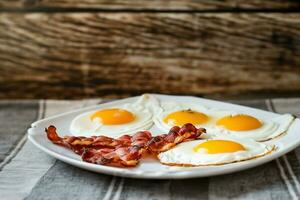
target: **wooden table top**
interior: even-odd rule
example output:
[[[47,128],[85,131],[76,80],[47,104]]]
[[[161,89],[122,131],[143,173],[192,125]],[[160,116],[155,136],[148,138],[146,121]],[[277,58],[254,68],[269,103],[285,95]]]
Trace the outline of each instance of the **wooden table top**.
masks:
[[[118,0],[114,1],[100,0],[42,0],[1,0],[0,8],[0,99],[27,98],[49,98],[72,99],[101,97],[123,97],[148,92],[172,94],[207,95],[240,95],[274,93],[289,95],[300,94],[300,5],[299,1],[267,0],[243,1],[237,0],[205,1],[155,0]]]

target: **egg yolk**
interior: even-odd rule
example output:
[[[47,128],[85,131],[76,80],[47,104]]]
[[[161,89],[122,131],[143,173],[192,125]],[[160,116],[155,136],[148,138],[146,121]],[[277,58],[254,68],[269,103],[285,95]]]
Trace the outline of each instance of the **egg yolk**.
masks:
[[[190,110],[181,110],[183,111],[179,111],[171,113],[165,117],[163,121],[166,123],[172,122],[176,125],[181,126],[187,123],[191,123],[195,125],[200,124],[202,124],[208,121],[208,116],[202,113]]]
[[[246,131],[256,129],[261,127],[262,125],[262,123],[257,119],[251,116],[247,115],[236,115],[234,116],[227,116],[222,118],[217,121],[217,125],[221,125],[225,127],[226,129],[234,131]]]
[[[206,153],[211,154],[226,153],[230,153],[240,151],[244,151],[246,150],[243,145],[240,144],[232,141],[224,140],[209,140],[207,141],[202,143],[194,147],[194,151],[197,152],[198,152],[201,150],[205,150]]]
[[[116,125],[125,124],[133,121],[135,118],[134,114],[126,110],[122,109],[103,109],[105,110],[100,110],[96,112],[91,116],[91,120],[95,120],[93,119],[99,118],[101,119],[101,123],[105,125]]]

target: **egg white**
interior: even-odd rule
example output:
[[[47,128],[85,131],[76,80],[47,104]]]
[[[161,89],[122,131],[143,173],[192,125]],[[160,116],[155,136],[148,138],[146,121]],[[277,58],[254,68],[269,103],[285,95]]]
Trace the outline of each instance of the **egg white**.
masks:
[[[208,116],[208,121],[202,124],[193,124],[195,127],[200,128],[204,128],[207,130],[207,134],[206,134],[201,137],[205,137],[209,138],[221,132],[225,132],[220,127],[216,126],[217,120],[223,117],[230,115],[237,114],[236,112],[222,110],[214,109],[207,108],[207,107],[195,104],[188,103],[170,102],[162,102],[161,105],[162,111],[158,114],[154,116],[153,120],[158,129],[167,132],[174,126],[177,126],[171,121],[167,123],[163,120],[170,114],[174,112],[186,110],[190,110],[202,113]]]
[[[235,137],[248,138],[253,139],[257,141],[264,141],[272,139],[282,134],[287,130],[294,119],[293,115],[287,114],[281,115],[272,119],[262,119],[256,116],[250,115],[262,122],[262,126],[259,128],[247,131],[233,131],[229,130],[224,127],[217,125],[217,121],[222,118],[230,115],[234,115],[243,114],[247,115],[247,113],[241,113],[234,111],[224,110],[213,108],[209,108],[201,105],[181,103],[177,102],[161,102],[162,111],[154,117],[154,122],[157,127],[161,130],[166,132],[176,124],[166,123],[163,121],[166,116],[171,113],[178,111],[192,109],[190,110],[200,112],[206,114],[209,118],[208,122],[198,125],[194,125],[198,128],[202,127],[206,129],[208,132],[201,137],[206,138],[210,138],[213,136],[218,136],[227,135]]]
[[[85,137],[93,136],[97,136],[102,135],[115,138],[125,134],[131,134],[141,130],[145,130],[149,128],[154,124],[152,120],[154,113],[159,113],[161,109],[160,110],[159,104],[156,98],[151,95],[142,95],[136,102],[117,105],[110,107],[106,107],[102,109],[106,109],[115,108],[124,109],[134,114],[136,118],[132,122],[124,124],[116,125],[106,125],[102,124],[100,119],[91,120],[91,117],[97,110],[92,111],[81,114],[74,118],[71,123],[70,127],[70,131],[72,135],[77,136],[87,136]]]
[[[166,132],[170,130],[170,128],[176,125],[171,122],[170,123],[166,123],[163,121],[165,117],[171,113],[184,110],[190,110],[199,112],[208,115],[206,116],[210,116],[209,110],[204,106],[194,104],[190,104],[175,102],[162,102],[161,105],[162,111],[154,116],[153,120],[155,124],[159,129],[164,131]],[[212,120],[210,118],[207,123],[199,125],[196,125],[194,124],[197,128],[202,127],[206,128],[206,126],[207,128],[211,122],[212,124]]]
[[[159,161],[163,164],[179,166],[198,166],[219,165],[242,161],[252,159],[263,156],[269,153],[275,149],[275,146],[268,145],[261,143],[255,141],[251,139],[230,137],[216,137],[212,139],[221,140],[227,140],[236,142],[244,146],[245,151],[240,151],[229,153],[209,154],[204,151],[195,152],[194,147],[200,144],[209,140],[209,139],[198,140],[186,142],[182,143],[171,149],[165,152],[160,153],[158,156]]]
[[[293,122],[294,118],[292,115],[288,114],[284,114],[277,117],[273,118],[270,120],[257,118],[258,120],[262,122],[262,126],[259,128],[247,131],[235,131],[229,130],[221,126],[218,126],[218,130],[211,131],[210,134],[217,136],[225,135],[234,136],[232,137],[248,138],[253,139],[257,141],[266,141],[274,138],[282,134],[287,131],[291,123]]]

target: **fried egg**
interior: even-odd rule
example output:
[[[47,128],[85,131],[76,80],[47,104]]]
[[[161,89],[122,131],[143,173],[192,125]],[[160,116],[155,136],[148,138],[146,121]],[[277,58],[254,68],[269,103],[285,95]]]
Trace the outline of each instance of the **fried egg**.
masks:
[[[116,105],[94,111],[87,112],[79,115],[72,120],[70,127],[70,131],[72,135],[79,136],[97,136],[102,135],[115,138],[120,136],[124,134],[129,134],[134,133],[138,131],[147,129],[153,125],[152,119],[154,114],[160,112],[160,108],[157,100],[153,96],[149,95],[142,95],[136,102],[132,103],[128,103]]]
[[[205,134],[206,137],[209,137],[218,133],[222,131],[221,128],[216,125],[218,119],[230,114],[231,112],[220,110],[215,109],[211,109],[201,105],[189,103],[173,102],[161,102],[162,111],[153,118],[154,122],[157,127],[161,130],[166,132],[174,126],[181,126],[187,123],[191,123],[198,128],[205,128],[208,134]]]
[[[165,152],[159,153],[158,158],[161,163],[169,165],[186,166],[199,166],[216,165],[229,164],[230,163],[248,160],[263,156],[269,153],[276,148],[274,146],[268,145],[261,143],[255,141],[251,139],[230,137],[218,137],[211,139],[198,140],[186,142],[182,143],[171,149]]]
[[[162,111],[153,118],[154,122],[157,127],[162,130],[167,131],[174,126],[182,126],[183,124],[190,123],[197,127],[204,127],[208,125],[211,121],[211,117],[207,108],[206,107],[194,104],[189,104],[185,103],[185,104],[177,102],[161,102],[161,105]]]
[[[167,131],[174,126],[180,126],[186,123],[191,123],[198,128],[201,127],[206,128],[207,134],[203,135],[204,138],[209,138],[212,136],[230,135],[236,137],[255,139],[257,141],[263,141],[271,139],[280,135],[287,130],[294,118],[291,114],[286,114],[270,119],[261,118],[247,114],[233,111],[205,107],[205,106],[187,103],[171,102],[161,102],[162,112],[155,116],[154,119],[155,124],[160,130]]]
[[[217,120],[216,124],[220,129],[220,131],[215,131],[214,134],[217,135],[223,135],[225,134],[237,137],[245,138],[249,138],[253,139],[257,141],[264,141],[275,138],[275,137],[279,136],[288,130],[289,127],[295,118],[289,114],[284,114],[269,120],[265,119],[260,119],[256,117],[250,115],[244,114],[230,114],[232,115],[227,115]]]

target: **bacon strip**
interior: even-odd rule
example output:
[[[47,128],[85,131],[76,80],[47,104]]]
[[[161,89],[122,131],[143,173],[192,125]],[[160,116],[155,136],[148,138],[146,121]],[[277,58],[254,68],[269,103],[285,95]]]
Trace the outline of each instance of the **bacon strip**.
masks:
[[[59,137],[56,131],[56,127],[52,125],[45,129],[45,131],[47,134],[48,139],[54,143],[55,144],[68,148],[72,150],[76,153],[80,155],[82,154],[85,148],[93,148],[97,149],[106,148],[114,148],[120,146],[129,146],[133,143],[132,142],[131,140],[132,136],[126,135],[124,135],[117,139],[109,138],[111,137],[101,136],[83,137],[67,136],[63,137]]]
[[[54,126],[52,125],[45,129],[48,139],[53,142],[53,143],[67,148],[82,156],[84,161],[96,164],[120,167],[132,167],[137,165],[143,154],[147,151],[154,155],[156,155],[161,152],[168,150],[180,143],[185,141],[198,139],[202,133],[205,133],[205,129],[198,129],[191,124],[186,124],[181,127],[175,126],[170,129],[169,133],[153,137],[149,131],[142,131],[138,132],[132,136],[124,135],[116,139],[104,136],[80,137],[71,136],[59,137]]]
[[[129,167],[136,166],[138,163],[141,157],[143,149],[139,147],[135,146],[128,146],[126,147],[121,147],[114,149],[88,149],[82,154],[82,158],[84,161],[96,164],[112,166],[119,167]]]
[[[130,145],[121,145],[117,146],[113,149],[99,149],[99,150],[91,148],[90,149],[86,149],[82,155],[82,158],[84,161],[96,164],[113,166],[118,167],[127,167],[136,166],[141,158],[143,153],[144,153],[148,143],[152,137],[150,132],[146,131],[141,131],[131,136],[127,136],[127,140],[130,137]],[[116,140],[122,140],[123,136]]]
[[[156,154],[156,155],[160,153],[168,150],[180,143],[186,141],[198,139],[202,133],[204,133],[207,131],[203,128],[201,128],[197,129],[194,125],[188,123],[188,124],[183,125],[181,128],[177,126],[172,127],[169,132],[168,134],[165,134],[157,136],[152,138],[148,144],[148,149],[152,154]]]

